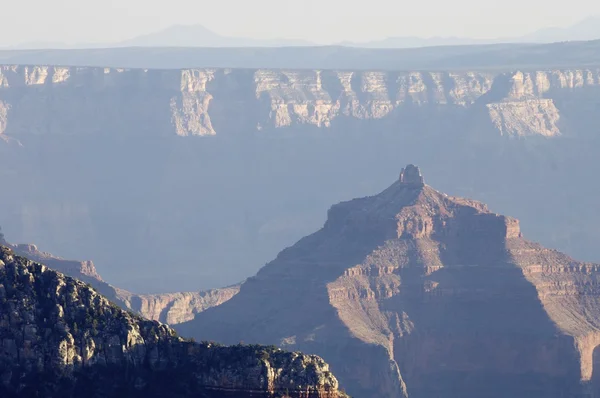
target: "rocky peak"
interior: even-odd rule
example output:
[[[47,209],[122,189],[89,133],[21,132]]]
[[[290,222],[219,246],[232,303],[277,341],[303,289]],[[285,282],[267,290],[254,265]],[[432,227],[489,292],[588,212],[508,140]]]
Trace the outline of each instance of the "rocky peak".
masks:
[[[405,184],[424,185],[424,179],[420,172],[419,167],[410,164],[401,170],[400,177],[400,182]]]
[[[418,167],[413,165],[409,165],[401,171],[399,180],[378,195],[340,203],[330,209],[325,229],[337,233],[345,235],[360,234],[364,240],[374,236],[381,240],[397,238],[410,239],[430,237],[434,236],[438,239],[486,239],[492,236],[502,242],[505,238],[520,237],[519,220],[491,213],[486,205],[478,201],[448,196],[426,185]]]
[[[331,364],[342,385],[351,395],[369,398],[426,397],[547,397],[584,396],[591,390],[600,395],[597,354],[600,349],[600,265],[581,263],[522,238],[518,220],[492,212],[481,202],[446,195],[424,184],[416,166],[406,166],[398,181],[379,194],[338,204],[332,207],[325,227],[285,250],[242,286],[239,294],[220,306],[199,314],[193,322],[181,325],[181,330],[201,338],[219,338],[226,342],[243,341],[267,342],[319,354]]]

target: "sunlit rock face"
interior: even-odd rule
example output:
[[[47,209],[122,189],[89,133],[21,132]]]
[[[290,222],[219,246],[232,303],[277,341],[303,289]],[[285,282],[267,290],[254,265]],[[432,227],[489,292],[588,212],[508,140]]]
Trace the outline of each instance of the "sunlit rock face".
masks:
[[[399,180],[377,195],[348,201],[333,206],[323,227],[282,252],[242,286],[239,294],[220,306],[198,315],[194,321],[179,326],[182,332],[200,338],[219,338],[227,343],[239,340],[274,344],[317,353],[325,358],[350,394],[363,397],[543,397],[575,397],[600,391],[596,375],[598,366],[595,352],[600,343],[598,330],[600,315],[600,265],[580,262],[525,239],[518,220],[491,212],[482,202],[445,195],[423,183],[423,177],[417,167],[409,165],[401,172]]]
[[[204,311],[217,306],[229,300],[239,292],[240,285],[236,285],[230,287],[220,288],[197,292],[166,293],[164,294],[136,294],[125,291],[121,289],[114,289],[115,302],[119,304],[124,308],[134,311],[146,318],[166,323],[170,325],[174,325],[192,320],[194,319],[196,315]]]

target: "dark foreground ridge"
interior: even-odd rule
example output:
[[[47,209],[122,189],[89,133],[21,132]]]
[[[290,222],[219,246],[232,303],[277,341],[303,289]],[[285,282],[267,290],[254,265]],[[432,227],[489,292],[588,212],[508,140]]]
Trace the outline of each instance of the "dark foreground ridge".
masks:
[[[239,341],[277,345],[320,355],[330,364],[340,383],[351,395],[363,398],[431,397],[452,398],[531,398],[600,397],[600,265],[578,262],[559,252],[547,249],[522,237],[518,220],[491,212],[481,202],[445,195],[426,185],[417,166],[408,165],[402,172],[399,179],[378,195],[353,200],[333,206],[322,229],[286,249],[245,283],[238,294],[226,303],[199,314],[194,321],[178,326],[183,333],[198,338],[218,338],[225,343]]]
[[[168,326],[142,318],[122,310],[85,284],[65,276],[42,265],[17,256],[8,247],[0,246],[0,398],[19,397],[119,397],[262,397],[335,398],[343,396],[338,391],[338,382],[321,358],[297,353],[288,353],[274,347],[242,346],[227,347],[208,343],[198,344],[182,339]]]

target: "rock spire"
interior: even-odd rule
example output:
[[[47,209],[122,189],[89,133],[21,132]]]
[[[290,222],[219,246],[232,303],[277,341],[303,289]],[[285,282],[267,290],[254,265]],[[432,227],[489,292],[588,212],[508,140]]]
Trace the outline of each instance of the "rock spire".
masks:
[[[410,164],[401,170],[400,177],[400,182],[407,184],[424,185],[424,179],[420,171],[419,167],[412,164]]]

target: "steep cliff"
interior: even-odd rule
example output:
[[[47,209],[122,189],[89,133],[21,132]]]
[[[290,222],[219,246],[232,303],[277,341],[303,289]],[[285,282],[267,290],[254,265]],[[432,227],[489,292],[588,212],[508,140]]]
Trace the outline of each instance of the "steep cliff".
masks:
[[[424,184],[417,167],[408,166],[394,184],[376,196],[361,198],[333,206],[322,229],[283,251],[242,286],[239,294],[222,305],[202,313],[194,321],[178,326],[182,333],[200,338],[218,338],[226,343],[239,340],[275,344],[320,354],[328,361],[349,393],[363,397],[572,397],[600,392],[595,352],[600,343],[598,332],[600,313],[600,266],[578,262],[558,252],[547,249],[523,239],[518,220],[493,213],[481,202],[445,195]]]
[[[31,66],[0,66],[0,134],[17,139],[24,135],[80,135],[131,134],[145,136],[176,136],[228,134],[233,123],[225,121],[237,109],[250,109],[253,113],[241,115],[247,129],[269,129],[303,125],[327,128],[340,118],[403,120],[403,112],[417,107],[434,114],[444,108],[464,108],[485,116],[490,129],[507,136],[555,136],[561,133],[558,123],[561,115],[552,98],[562,92],[600,85],[600,69],[564,69],[533,71],[493,72],[478,71],[444,72],[331,71],[208,69],[163,70]]]
[[[137,317],[118,308],[86,285],[49,269],[45,266],[14,255],[10,249],[0,246],[0,394],[4,397],[60,396],[83,397],[189,397],[193,396],[220,397],[342,397],[337,391],[337,381],[321,358],[295,353],[286,353],[278,349],[253,346],[224,347],[208,343],[197,344],[184,341],[165,325]]]

